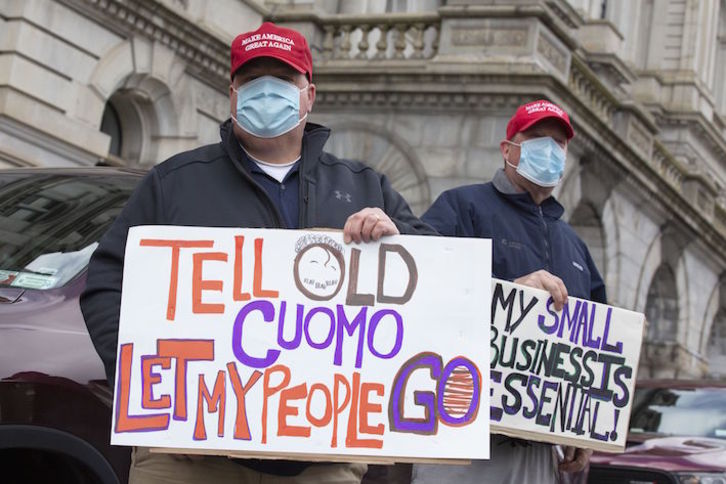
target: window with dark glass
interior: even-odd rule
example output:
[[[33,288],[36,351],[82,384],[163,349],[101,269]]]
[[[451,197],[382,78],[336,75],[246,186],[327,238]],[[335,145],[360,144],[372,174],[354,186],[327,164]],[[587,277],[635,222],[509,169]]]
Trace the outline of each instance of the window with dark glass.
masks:
[[[118,113],[111,103],[107,103],[102,116],[101,131],[111,137],[111,143],[109,149],[109,153],[117,157],[121,157],[122,141],[123,143],[122,132],[122,127]]]
[[[139,178],[131,175],[107,176],[92,175],[74,176],[54,174],[4,174],[0,175],[0,285],[36,289],[48,289],[60,287],[84,270],[98,241],[125,204]]]

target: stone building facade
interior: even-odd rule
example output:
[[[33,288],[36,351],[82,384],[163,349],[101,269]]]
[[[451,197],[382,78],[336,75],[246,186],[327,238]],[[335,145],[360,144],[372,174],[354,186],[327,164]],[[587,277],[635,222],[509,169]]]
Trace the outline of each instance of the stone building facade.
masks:
[[[555,194],[566,208],[566,217],[587,242],[606,281],[611,304],[645,312],[649,322],[639,377],[726,377],[726,0],[24,0],[0,0],[0,166],[86,166],[98,163],[148,167],[177,152],[218,140],[218,124],[229,115],[228,43],[237,33],[255,28],[265,18],[303,30],[312,44],[318,95],[313,120],[334,128],[328,150],[363,160],[385,172],[419,214],[446,188],[488,180],[503,163],[498,148],[509,115],[522,102],[546,97],[568,109],[577,133],[569,148],[566,176]]]

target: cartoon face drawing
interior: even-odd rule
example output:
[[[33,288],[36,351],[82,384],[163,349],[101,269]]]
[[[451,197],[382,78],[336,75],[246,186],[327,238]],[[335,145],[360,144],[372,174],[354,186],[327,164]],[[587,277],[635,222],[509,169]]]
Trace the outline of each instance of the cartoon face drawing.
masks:
[[[304,295],[313,300],[321,301],[330,299],[338,293],[344,280],[345,266],[344,260],[340,251],[331,245],[324,243],[313,243],[300,250],[295,260],[294,274],[296,286]]]

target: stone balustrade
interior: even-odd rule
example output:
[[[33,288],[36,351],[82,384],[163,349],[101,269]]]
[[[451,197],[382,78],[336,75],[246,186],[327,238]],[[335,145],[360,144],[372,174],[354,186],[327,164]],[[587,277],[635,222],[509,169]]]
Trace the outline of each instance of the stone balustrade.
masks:
[[[440,33],[440,18],[437,13],[425,14],[349,15],[335,15],[319,17],[316,22],[323,31],[322,54],[323,61],[336,60],[419,60],[431,58],[437,53]]]

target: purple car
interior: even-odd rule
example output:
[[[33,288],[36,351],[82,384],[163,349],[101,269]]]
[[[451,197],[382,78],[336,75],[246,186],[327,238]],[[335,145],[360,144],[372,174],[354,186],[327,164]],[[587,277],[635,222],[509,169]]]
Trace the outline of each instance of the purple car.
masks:
[[[107,384],[102,363],[94,349],[80,311],[79,297],[85,286],[87,264],[101,237],[119,213],[144,172],[124,169],[88,168],[84,169],[24,169],[0,171],[0,484],[29,483],[119,484],[127,483],[131,449],[110,445],[112,393]],[[410,483],[410,465],[391,466],[370,466],[363,482],[367,484]]]
[[[669,380],[638,381],[635,394],[628,437],[629,445],[623,454],[596,453],[592,456],[588,483],[597,484],[726,484],[726,382]]]
[[[37,169],[0,171],[0,466],[3,483],[123,483],[127,481],[130,453],[128,448],[110,446],[112,394],[106,382],[103,366],[91,343],[79,307],[79,296],[84,288],[88,261],[100,238],[120,211],[143,172],[106,168],[88,169]]]

